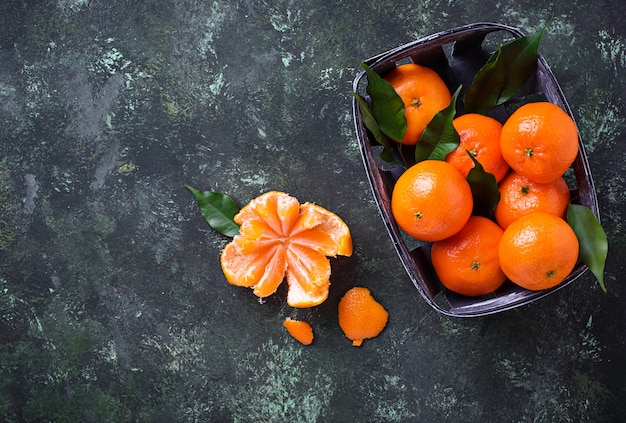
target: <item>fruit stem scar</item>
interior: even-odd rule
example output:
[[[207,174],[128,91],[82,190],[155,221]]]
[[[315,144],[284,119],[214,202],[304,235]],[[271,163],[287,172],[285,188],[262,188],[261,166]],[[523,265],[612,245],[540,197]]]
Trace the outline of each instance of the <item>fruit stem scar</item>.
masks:
[[[421,106],[421,102],[419,98],[413,98],[411,102],[411,105],[415,107],[417,107]]]
[[[523,151],[525,151],[525,155],[528,157],[531,157],[533,154],[533,150],[531,148],[527,148]]]
[[[555,272],[554,270],[549,270],[546,274],[547,277],[550,278],[554,276]]]
[[[415,220],[418,220],[422,218],[423,216],[421,212],[417,211],[418,212],[415,212],[414,216]]]
[[[480,262],[477,261],[473,261],[470,266],[472,270],[478,270],[481,266]]]
[[[530,187],[527,185],[523,186],[522,185],[521,190],[522,194],[528,194],[530,191]]]

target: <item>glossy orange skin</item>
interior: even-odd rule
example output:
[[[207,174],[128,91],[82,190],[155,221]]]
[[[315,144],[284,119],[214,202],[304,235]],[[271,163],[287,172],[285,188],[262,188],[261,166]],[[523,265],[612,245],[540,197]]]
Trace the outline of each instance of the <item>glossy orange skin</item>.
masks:
[[[468,150],[487,172],[492,173],[498,182],[503,179],[509,169],[509,166],[502,156],[500,148],[500,141],[502,129],[502,124],[495,119],[481,114],[468,113],[455,118],[452,123],[459,135],[460,141],[459,146],[453,151],[446,156],[445,160],[453,165],[466,177],[470,170],[474,167],[474,163],[467,152]]]
[[[454,292],[468,296],[481,296],[494,291],[504,283],[506,276],[500,268],[498,250],[503,231],[495,222],[484,217],[472,216],[462,230],[447,239],[433,243],[431,251],[431,259],[437,275],[444,286]]]
[[[525,216],[513,222],[504,232],[499,245],[499,254],[501,267],[506,276],[513,282],[526,289],[535,291],[552,288],[562,282],[572,271],[578,259],[579,245],[577,237],[568,223],[561,218],[548,213],[536,212]]]
[[[517,109],[507,120],[503,126],[501,136],[501,150],[504,158],[512,169],[525,176],[539,183],[548,183],[563,175],[576,158],[578,151],[578,133],[576,125],[569,115],[559,107],[551,103],[545,102],[535,102],[526,104]]]
[[[548,183],[538,183],[512,170],[500,183],[498,187],[500,191],[501,196],[494,212],[495,219],[502,228],[506,229],[512,222],[525,215],[539,211],[550,213],[560,217],[565,218],[570,199],[570,192],[566,182],[562,177]]]
[[[411,63],[400,65],[386,75],[384,79],[391,84],[404,103],[407,126],[406,132],[402,140],[395,140],[403,144],[415,145],[421,137],[425,129],[436,113],[448,106],[451,100],[450,92],[445,83],[435,71],[427,67]]]
[[[402,230],[416,239],[426,241],[437,241],[453,235],[462,229],[471,215],[473,207],[473,199],[469,184],[458,170],[452,165],[444,161],[436,160],[424,160],[414,165],[405,171],[396,182],[392,193],[391,206],[393,217]]]

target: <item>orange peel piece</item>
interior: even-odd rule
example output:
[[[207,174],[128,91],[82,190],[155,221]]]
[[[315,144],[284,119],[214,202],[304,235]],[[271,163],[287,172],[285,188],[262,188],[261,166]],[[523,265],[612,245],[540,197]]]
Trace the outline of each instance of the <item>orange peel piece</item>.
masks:
[[[308,322],[296,320],[287,317],[283,322],[283,326],[286,328],[290,335],[304,345],[309,345],[313,342],[314,336],[313,331],[311,326]]]
[[[383,306],[374,299],[369,289],[362,287],[354,287],[347,291],[341,299],[338,305],[338,310],[339,324],[346,337],[351,340],[353,346],[361,346],[364,339],[372,338],[377,336],[382,332],[386,325],[388,320],[388,313]]]

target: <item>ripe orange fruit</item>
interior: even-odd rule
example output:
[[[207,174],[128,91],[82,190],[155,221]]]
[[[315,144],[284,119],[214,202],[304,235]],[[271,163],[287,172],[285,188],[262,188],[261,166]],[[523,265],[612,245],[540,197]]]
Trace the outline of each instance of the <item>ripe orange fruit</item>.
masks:
[[[439,160],[424,160],[410,167],[398,179],[393,189],[391,203],[392,213],[399,226],[407,233],[417,239],[425,241],[437,241],[451,236],[460,230],[466,223],[472,213],[473,205],[472,193],[469,184],[459,171],[452,164]]]
[[[292,337],[293,337],[301,343],[305,345],[309,345],[313,342],[314,336],[311,325],[307,322],[303,321],[294,320],[288,317],[283,321],[283,326],[285,327]]]
[[[480,114],[468,113],[453,119],[453,125],[460,137],[460,142],[458,147],[447,155],[445,160],[455,166],[462,174],[465,178],[474,165],[474,163],[467,152],[468,150],[483,167],[486,171],[493,174],[498,182],[503,179],[509,168],[500,151],[500,140],[502,128],[502,124],[498,121],[490,117]]]
[[[504,232],[499,245],[500,264],[505,275],[513,282],[525,288],[533,291],[546,289],[556,286],[566,278],[573,269],[578,259],[579,245],[578,240],[574,232],[567,222],[561,218],[548,213],[540,212],[535,212],[522,217],[510,224]]]
[[[506,229],[512,222],[525,215],[538,211],[550,213],[565,219],[565,217],[570,199],[570,191],[562,176],[549,183],[538,183],[512,170],[498,185],[501,196],[494,212],[495,219],[502,228]]]
[[[437,73],[428,67],[410,63],[399,66],[384,76],[385,80],[391,84],[404,103],[407,126],[406,133],[402,140],[396,140],[403,144],[414,145],[419,141],[425,129],[436,113],[448,106],[451,100],[451,94],[445,83]]]
[[[501,147],[502,155],[513,170],[539,183],[551,182],[564,174],[571,165],[578,154],[578,131],[575,123],[569,115],[559,107],[551,103],[545,102],[536,102],[526,104],[517,109],[504,123],[501,136]]]
[[[374,299],[369,289],[361,287],[354,287],[347,291],[341,299],[338,306],[338,314],[340,326],[347,338],[353,341],[352,346],[360,346],[364,339],[373,338],[380,334],[386,325],[388,318],[388,313],[383,306]]]
[[[495,222],[484,217],[472,216],[462,230],[446,239],[433,243],[431,251],[431,259],[437,275],[444,286],[452,291],[468,296],[478,296],[487,294],[499,288],[507,278],[500,268],[498,250],[503,231]]]
[[[327,298],[330,284],[330,263],[327,257],[339,255],[350,256],[352,252],[352,240],[348,226],[335,214],[319,206],[309,203],[299,204],[297,199],[284,193],[272,191],[261,195],[242,208],[234,218],[235,222],[241,225],[240,232],[223,250],[221,256],[221,266],[229,284],[254,288],[254,294],[262,299],[274,293],[286,275],[288,286],[287,303],[294,307],[311,307],[319,304]]]

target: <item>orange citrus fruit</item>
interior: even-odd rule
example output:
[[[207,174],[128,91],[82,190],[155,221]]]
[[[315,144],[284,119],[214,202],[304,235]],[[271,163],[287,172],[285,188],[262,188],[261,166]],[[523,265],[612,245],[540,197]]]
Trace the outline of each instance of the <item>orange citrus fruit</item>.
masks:
[[[515,220],[527,214],[538,211],[550,213],[565,219],[570,197],[569,188],[562,176],[549,183],[538,183],[512,170],[498,185],[501,196],[494,212],[495,219],[501,227],[505,229]]]
[[[504,232],[499,245],[500,264],[505,275],[513,282],[524,288],[535,291],[551,288],[562,282],[573,269],[578,259],[579,243],[575,233],[567,222],[558,216],[542,212],[534,212],[518,219],[509,225]]]
[[[363,340],[375,337],[380,334],[386,325],[388,320],[388,313],[383,306],[374,299],[369,289],[361,287],[354,287],[347,291],[341,299],[338,306],[338,314],[340,326],[347,338],[353,341],[351,345],[356,346],[362,345]]]
[[[474,163],[468,154],[468,152],[482,165],[486,172],[493,174],[498,182],[503,179],[509,168],[500,151],[500,140],[502,128],[502,124],[495,119],[481,114],[468,113],[453,119],[453,125],[459,135],[460,141],[459,146],[447,155],[445,160],[453,165],[466,177],[470,170],[474,167]]]
[[[404,103],[407,127],[403,140],[396,140],[403,144],[414,145],[419,141],[425,129],[436,113],[448,106],[451,100],[450,92],[445,83],[435,71],[425,66],[410,63],[398,66],[386,75],[384,79],[391,84]]]
[[[469,184],[460,172],[452,164],[439,160],[424,160],[410,167],[399,177],[392,191],[391,207],[393,216],[399,226],[408,234],[417,239],[425,241],[437,241],[451,236],[460,230],[466,223],[472,213],[473,205],[472,193]]]
[[[536,102],[526,104],[517,109],[504,123],[501,136],[501,147],[502,155],[513,170],[537,182],[544,183],[550,182],[563,175],[576,158],[578,151],[578,133],[576,125],[572,118],[557,105],[547,102]]]
[[[311,307],[319,304],[327,298],[329,290],[331,269],[328,257],[339,255],[350,256],[352,252],[352,241],[349,229],[343,220],[333,213],[317,205],[309,203],[300,204],[297,199],[282,192],[272,191],[261,195],[242,208],[234,218],[235,222],[241,225],[240,232],[223,250],[221,256],[221,267],[229,283],[233,285],[251,287],[255,295],[263,299],[275,292],[286,275],[288,287],[287,302],[292,307]]]
[[[432,243],[431,258],[437,275],[444,286],[454,292],[468,296],[478,296],[487,294],[494,291],[504,283],[506,276],[500,268],[498,250],[503,231],[495,222],[484,217],[472,216],[462,230],[446,239]]]
[[[290,335],[301,343],[305,345],[309,345],[313,342],[314,336],[311,325],[308,322],[295,320],[288,317],[283,321],[283,325],[290,334]]]

